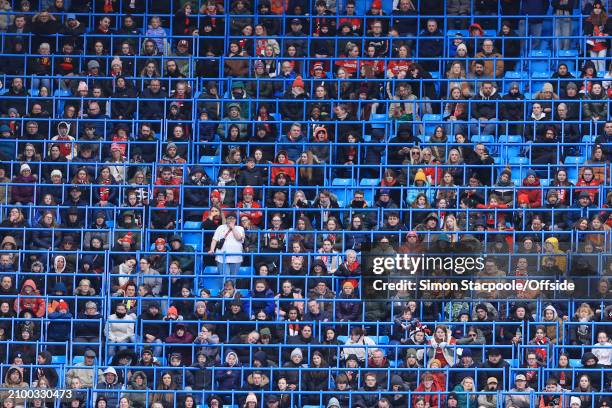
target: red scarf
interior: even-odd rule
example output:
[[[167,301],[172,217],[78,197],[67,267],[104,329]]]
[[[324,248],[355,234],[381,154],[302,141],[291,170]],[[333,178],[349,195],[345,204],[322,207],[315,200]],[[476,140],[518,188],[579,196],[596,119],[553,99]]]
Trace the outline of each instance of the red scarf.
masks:
[[[108,201],[108,199],[110,195],[110,190],[108,187],[102,186],[99,189],[99,196],[101,201]],[[110,185],[110,179],[102,180],[101,184],[108,185]]]

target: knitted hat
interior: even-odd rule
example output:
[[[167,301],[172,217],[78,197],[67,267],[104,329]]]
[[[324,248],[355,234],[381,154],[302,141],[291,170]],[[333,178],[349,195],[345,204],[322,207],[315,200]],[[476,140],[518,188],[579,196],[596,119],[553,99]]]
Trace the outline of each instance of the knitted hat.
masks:
[[[420,181],[425,182],[427,182],[427,178],[424,172],[420,169],[419,169],[415,175],[414,178],[414,182]]]
[[[304,88],[304,82],[301,76],[297,76],[293,82],[292,85],[292,87],[297,87]]]

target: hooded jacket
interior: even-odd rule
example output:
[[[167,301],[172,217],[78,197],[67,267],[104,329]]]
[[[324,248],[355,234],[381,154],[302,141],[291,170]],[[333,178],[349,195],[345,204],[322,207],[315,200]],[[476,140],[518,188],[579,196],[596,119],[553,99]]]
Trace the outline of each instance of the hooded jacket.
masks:
[[[103,377],[102,381],[97,384],[96,388],[96,392],[94,400],[98,398],[103,397],[107,400],[107,408],[117,408],[119,403],[120,395],[120,391],[123,387],[118,381],[118,376],[116,370],[112,367],[108,367],[103,373]],[[113,378],[112,382],[107,382],[106,374],[113,374]]]
[[[558,315],[556,308],[552,305],[549,305],[544,308],[543,315],[541,320],[541,324],[545,327],[545,334],[550,340],[552,344],[556,344],[563,341],[564,337],[564,328],[563,321]],[[544,316],[547,310],[553,311],[553,316],[552,320],[545,320]]]
[[[476,119],[483,118],[491,119],[497,117],[497,105],[496,101],[500,99],[497,89],[493,88],[492,94],[488,97],[483,95],[482,90],[479,90],[478,94],[473,97],[471,101],[472,118]]]
[[[553,250],[552,254],[559,254],[554,257],[556,266],[564,273],[567,269],[567,260],[564,252],[559,247],[559,240],[554,237],[550,237],[545,240],[545,244],[548,243],[553,246]],[[546,254],[551,254],[551,253],[546,251]]]
[[[238,389],[241,384],[241,365],[235,352],[231,351],[226,355],[225,361],[215,372],[215,378],[218,383],[218,389],[223,390],[229,390]],[[232,366],[228,363],[228,358],[231,354],[236,358],[236,363]]]
[[[4,383],[2,384],[2,388],[8,388],[12,389],[23,388],[29,388],[29,384],[23,381],[23,369],[17,366],[11,366],[6,372]],[[19,407],[21,406],[25,406],[25,399],[19,398],[14,399],[15,406]],[[12,373],[16,372],[19,374],[19,378],[16,382],[11,382],[10,378]],[[0,393],[4,398],[9,398],[9,393],[5,391]]]
[[[130,382],[126,390],[133,391],[143,391],[141,392],[132,392],[124,394],[121,396],[129,398],[133,408],[147,408],[147,395],[146,391],[149,390],[147,377],[143,371],[137,371],[132,374]],[[143,379],[143,383],[139,386],[136,382],[136,378],[140,375]]]
[[[44,300],[40,295],[37,288],[36,283],[31,279],[27,279],[24,283],[19,295],[30,296],[26,298],[24,297],[15,299],[14,304],[14,310],[19,313],[20,312],[27,309],[32,310],[36,317],[44,317],[46,310],[46,304]],[[26,286],[30,286],[33,290],[30,295],[26,295],[25,288]]]
[[[585,118],[599,117],[600,118],[607,118],[608,106],[608,100],[606,97],[605,89],[604,91],[603,88],[600,95],[595,95],[592,91],[588,93],[584,101],[583,105],[583,114]]]

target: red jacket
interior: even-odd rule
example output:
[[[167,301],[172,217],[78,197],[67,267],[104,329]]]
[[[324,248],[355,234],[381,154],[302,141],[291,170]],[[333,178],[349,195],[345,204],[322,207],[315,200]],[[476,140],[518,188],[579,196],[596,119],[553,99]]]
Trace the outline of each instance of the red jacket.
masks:
[[[14,310],[18,313],[24,310],[29,309],[38,317],[44,317],[46,310],[46,304],[44,300],[40,295],[37,289],[36,284],[33,279],[29,279],[24,282],[20,294],[26,296],[31,296],[31,297],[15,299],[14,304]],[[33,290],[30,295],[26,295],[24,288],[29,285]]]
[[[594,203],[596,199],[596,196],[598,192],[598,186],[600,185],[600,181],[596,179],[591,180],[590,182],[586,182],[582,177],[576,184],[577,187],[595,187],[591,188],[576,189],[575,193],[575,197],[578,197],[581,192],[584,191],[588,193],[592,203]]]
[[[181,183],[180,179],[176,177],[173,177],[170,181],[166,181],[164,180],[160,177],[159,176],[155,182],[156,186],[164,187],[169,186],[179,186]],[[172,188],[174,195],[175,200],[177,203],[180,199],[179,192],[179,188]],[[154,196],[158,196],[157,195],[160,190],[165,190],[165,188],[161,188],[161,189],[156,187],[154,192]]]
[[[418,394],[418,392],[426,392],[424,386],[423,382],[421,382],[414,392],[415,392],[413,397],[412,406],[415,406],[417,399],[421,397],[425,400],[426,404],[433,408],[442,407],[440,405],[443,401],[439,398],[438,394]],[[434,381],[430,392],[445,392],[445,390],[440,388]]]
[[[260,225],[263,214],[262,211],[254,211],[251,209],[262,209],[261,205],[257,202],[253,201],[249,207],[243,211],[240,211],[240,215],[246,215],[250,220],[253,225]],[[243,201],[239,201],[237,207],[240,208],[245,208]]]
[[[536,177],[535,181],[532,185],[527,183],[527,177],[523,181],[523,187],[532,187],[528,189],[522,189],[518,190],[517,195],[524,194],[528,196],[530,208],[540,208],[542,205],[542,192],[540,188],[536,188],[541,186],[539,178]]]

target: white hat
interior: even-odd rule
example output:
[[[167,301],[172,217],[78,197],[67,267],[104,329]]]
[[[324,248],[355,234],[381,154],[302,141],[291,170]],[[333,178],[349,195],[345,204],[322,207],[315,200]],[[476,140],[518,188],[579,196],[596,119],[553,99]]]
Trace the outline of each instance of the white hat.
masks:
[[[30,166],[26,163],[25,163],[21,165],[20,169],[20,173],[26,170],[31,171],[31,170]]]
[[[51,173],[51,177],[58,176],[61,178],[63,176],[62,172],[58,169],[54,169]]]

